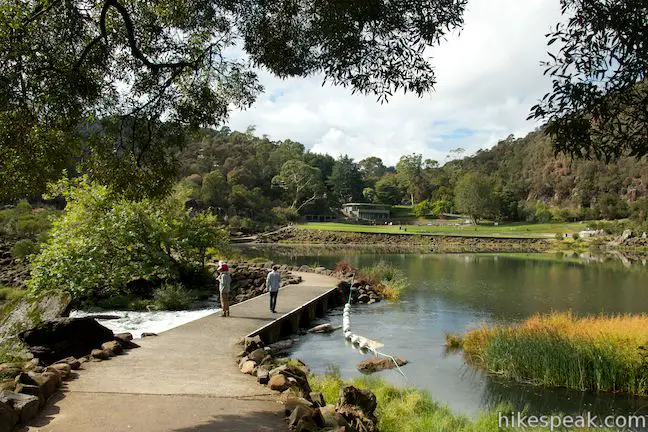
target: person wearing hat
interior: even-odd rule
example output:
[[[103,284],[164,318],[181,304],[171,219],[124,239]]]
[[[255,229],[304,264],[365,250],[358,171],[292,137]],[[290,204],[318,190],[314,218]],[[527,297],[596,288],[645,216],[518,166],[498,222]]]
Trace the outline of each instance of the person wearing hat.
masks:
[[[219,275],[217,279],[219,281],[220,303],[221,301],[222,315],[224,317],[230,317],[229,306],[229,294],[231,282],[231,277],[227,263],[223,261],[219,261],[219,265],[217,269]]]
[[[278,293],[280,287],[281,281],[281,275],[278,271],[279,267],[275,265],[269,273],[266,280],[266,286],[268,290],[270,299],[270,308],[271,312],[276,313],[276,305]]]

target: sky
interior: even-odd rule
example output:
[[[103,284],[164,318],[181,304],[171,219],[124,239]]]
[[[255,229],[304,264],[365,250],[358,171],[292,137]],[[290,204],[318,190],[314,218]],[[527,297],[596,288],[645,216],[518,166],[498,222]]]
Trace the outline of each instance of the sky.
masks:
[[[250,109],[232,112],[229,123],[231,129],[245,131],[250,124],[256,126],[256,135],[268,135],[271,140],[291,139],[302,143],[313,152],[327,153],[335,157],[346,154],[358,161],[369,156],[378,156],[388,165],[395,165],[402,154],[421,153],[424,159],[434,159],[441,163],[458,154],[449,151],[460,147],[466,150],[463,156],[491,147],[511,134],[521,138],[540,124],[526,119],[530,109],[551,87],[551,79],[545,76],[540,62],[547,59],[546,34],[560,19],[560,0],[468,0],[463,31],[451,34],[440,46],[429,49],[437,78],[437,84],[433,93],[423,96],[395,94],[388,104],[379,104],[374,96],[352,95],[349,88],[322,86],[323,76],[281,80],[264,71],[259,71],[260,80],[266,91]]]

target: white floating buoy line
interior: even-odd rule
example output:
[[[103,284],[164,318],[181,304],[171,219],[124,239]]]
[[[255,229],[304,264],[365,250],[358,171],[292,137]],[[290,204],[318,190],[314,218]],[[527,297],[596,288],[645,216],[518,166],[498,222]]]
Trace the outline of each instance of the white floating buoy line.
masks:
[[[351,331],[350,321],[351,303],[351,296],[353,288],[354,274],[350,287],[350,291],[348,300],[344,307],[343,313],[342,326],[343,334],[344,338],[352,344],[354,348],[357,348],[364,352],[368,351],[373,352],[375,356],[381,356],[389,358],[393,361],[400,374],[406,377],[394,357],[377,351],[384,346],[383,344],[356,334]]]

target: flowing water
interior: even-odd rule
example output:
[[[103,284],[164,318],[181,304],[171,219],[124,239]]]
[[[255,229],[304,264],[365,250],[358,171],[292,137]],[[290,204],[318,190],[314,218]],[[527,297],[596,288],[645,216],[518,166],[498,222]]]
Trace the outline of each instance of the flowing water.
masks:
[[[354,267],[368,266],[383,261],[394,264],[408,276],[411,286],[397,303],[383,302],[352,307],[351,323],[354,333],[385,343],[384,352],[407,359],[411,362],[403,368],[405,378],[394,370],[380,372],[382,377],[397,385],[413,385],[428,390],[434,399],[449,406],[455,412],[473,416],[485,409],[492,409],[502,402],[510,403],[516,410],[528,407],[530,414],[544,414],[555,412],[578,415],[588,412],[606,415],[648,414],[648,399],[559,389],[549,389],[514,383],[477,371],[466,365],[459,354],[446,354],[443,344],[445,332],[461,333],[480,324],[507,323],[521,320],[535,313],[570,310],[577,314],[605,313],[648,312],[648,267],[640,262],[627,267],[619,262],[588,262],[575,259],[558,259],[544,255],[468,255],[347,253],[339,252],[320,254],[297,255],[284,248],[246,249],[246,254],[272,259],[283,263],[317,265],[333,268],[336,262],[346,258]],[[348,346],[339,331],[328,335],[305,335],[292,355],[305,361],[315,373],[325,373],[330,367],[339,368],[343,377],[360,376],[355,365],[366,356]],[[341,308],[329,313],[325,321],[341,324]]]

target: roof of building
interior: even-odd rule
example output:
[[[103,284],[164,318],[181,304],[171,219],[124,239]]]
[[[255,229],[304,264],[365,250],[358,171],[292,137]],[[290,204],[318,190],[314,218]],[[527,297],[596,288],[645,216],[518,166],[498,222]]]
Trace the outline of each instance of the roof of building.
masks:
[[[362,203],[346,203],[342,205],[345,206],[362,206],[369,207],[367,206],[374,207],[387,208],[391,208],[391,205],[382,204]]]

